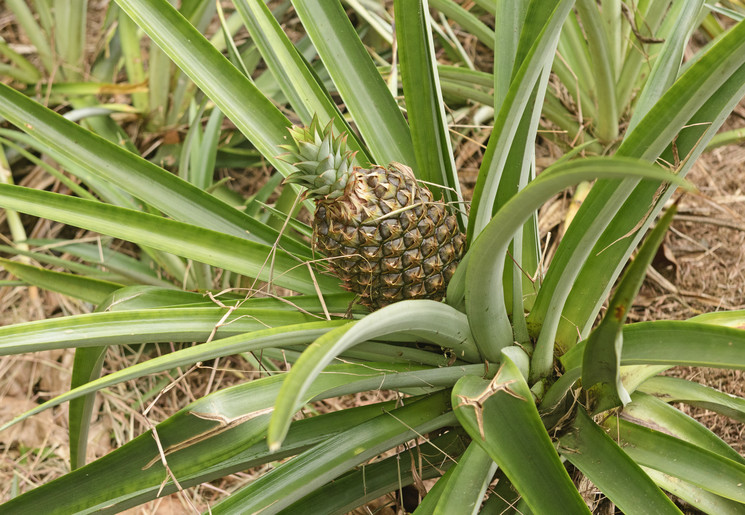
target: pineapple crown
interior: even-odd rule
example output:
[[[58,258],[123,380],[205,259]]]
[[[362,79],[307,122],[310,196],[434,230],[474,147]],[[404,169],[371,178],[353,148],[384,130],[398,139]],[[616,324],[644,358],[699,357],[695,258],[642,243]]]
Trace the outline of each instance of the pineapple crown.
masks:
[[[293,183],[301,185],[308,190],[308,195],[313,199],[323,198],[334,199],[342,195],[349,180],[353,167],[352,163],[355,154],[345,149],[347,136],[343,133],[335,137],[333,133],[333,119],[321,130],[318,118],[314,115],[311,124],[306,128],[294,126],[289,130],[293,143],[279,146],[288,152],[281,157],[295,167],[297,171],[285,178],[284,183]]]

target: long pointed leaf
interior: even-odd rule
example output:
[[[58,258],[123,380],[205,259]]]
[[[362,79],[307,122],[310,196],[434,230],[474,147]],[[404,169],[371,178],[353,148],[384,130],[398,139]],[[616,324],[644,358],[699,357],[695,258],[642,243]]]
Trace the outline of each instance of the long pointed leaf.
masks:
[[[617,435],[625,451],[638,463],[692,483],[711,492],[736,501],[745,504],[745,465],[720,456],[712,452],[658,431],[637,425],[626,420],[609,417],[605,423],[612,434]]]
[[[91,393],[83,397],[72,400],[68,411],[68,430],[70,445],[70,468],[73,470],[85,464],[90,424],[94,406],[95,395]],[[72,389],[96,379],[100,376],[107,347],[101,347],[76,348],[72,372],[70,387]]]
[[[642,467],[645,471],[660,487],[705,513],[714,514],[738,514],[743,513],[742,503],[738,503],[712,493],[705,490],[671,475],[665,474],[649,467]]]
[[[159,276],[159,270],[155,270],[147,263],[117,251],[108,246],[104,241],[91,244],[74,242],[58,239],[27,239],[29,245],[36,246],[41,250],[53,248],[59,251],[77,257],[86,262],[95,264],[116,275],[126,278],[131,282],[168,288],[175,289],[175,285]],[[36,252],[33,256],[25,254],[40,262],[63,267],[71,271],[87,275],[100,275],[96,268],[89,267],[70,260]]]
[[[505,357],[499,370],[491,382],[474,376],[467,376],[458,381],[453,389],[452,402],[458,419],[473,439],[481,445],[504,472],[535,513],[553,513],[557,506],[567,513],[590,513],[563,466],[547,432],[542,423],[525,380],[515,365]]]
[[[351,151],[361,151],[364,161],[370,161],[366,151],[357,140],[357,136],[350,128],[325,89],[319,82],[298,51],[289,39],[264,2],[256,2],[244,0],[237,0],[235,5],[266,63],[279,83],[282,90],[302,122],[306,126],[310,124],[314,115],[318,116],[322,126],[332,120],[337,133],[345,132],[348,136],[347,145]]]
[[[316,322],[256,331],[243,335],[238,335],[183,349],[139,363],[97,379],[90,377],[86,383],[82,377],[72,387],[70,391],[53,398],[18,416],[3,425],[0,430],[5,429],[27,418],[44,410],[98,391],[109,386],[147,375],[225,356],[241,353],[259,351],[266,348],[306,344],[344,322]]]
[[[97,310],[102,311],[117,311],[152,308],[185,307],[215,307],[215,301],[204,293],[186,291],[154,287],[147,285],[137,285],[120,289],[115,292]],[[312,313],[324,313],[323,305],[317,296],[265,297],[253,297],[247,298],[243,295],[220,292],[221,294],[212,292],[214,296],[226,306],[260,309],[271,309]],[[354,295],[347,293],[329,295],[324,297],[324,303],[329,313],[343,313],[347,311],[350,303],[354,301]]]
[[[273,376],[220,391],[196,401],[157,426],[158,439],[164,449],[169,467],[184,488],[295,454],[324,441],[338,433],[380,414],[380,408],[393,408],[392,403],[367,406],[297,421],[288,435],[287,447],[278,453],[269,453],[264,438],[267,419],[266,411],[270,406],[284,376]],[[75,471],[12,500],[2,507],[10,513],[115,513],[149,500],[175,492],[178,488],[170,481],[164,485],[163,481],[166,476],[152,432],[147,432],[102,458]],[[336,369],[341,376],[361,370],[359,366],[344,365]],[[341,382],[338,374],[325,382],[326,389]],[[223,423],[205,418],[211,415],[223,418]],[[223,426],[229,421],[234,421],[230,427]]]
[[[396,29],[401,76],[403,86],[409,124],[419,171],[418,177],[426,182],[444,186],[442,189],[435,186],[431,188],[436,199],[442,195],[447,202],[459,201],[460,183],[457,177],[437,69],[437,64],[430,26],[428,0],[397,0],[395,4]]]
[[[404,301],[387,306],[356,322],[351,322],[345,326],[340,327],[316,341],[300,358],[290,371],[289,376],[276,405],[269,431],[268,441],[271,447],[279,447],[288,428],[292,417],[301,404],[301,400],[307,390],[325,367],[338,355],[345,350],[364,341],[404,333],[413,332],[425,340],[453,349],[456,356],[478,359],[478,353],[473,345],[465,318],[462,314],[446,305],[432,301]]]
[[[745,458],[704,425],[661,400],[641,392],[634,392],[631,403],[624,407],[623,414],[624,418],[638,424],[657,427],[666,433],[737,462],[745,465]]]
[[[15,186],[0,184],[0,206],[66,223],[130,241],[156,249],[169,252],[266,281],[272,281],[277,284],[302,293],[315,293],[315,287],[306,267],[284,251],[277,249],[274,259],[270,258],[272,247],[227,234],[141,212],[48,192]],[[322,291],[339,291],[338,280],[319,274],[316,279]]]
[[[134,154],[88,131],[5,85],[0,83],[0,115],[64,157],[100,179],[116,184],[135,196],[179,220],[244,238],[249,237],[272,245],[278,239],[278,232],[260,223],[229,206],[223,202]],[[308,252],[301,243],[286,237],[282,241],[289,249],[307,256]],[[280,152],[276,146],[271,151],[274,156]]]
[[[445,434],[432,440],[415,446],[407,452],[403,452],[360,468],[334,480],[323,487],[316,490],[280,512],[281,515],[291,515],[305,511],[322,512],[331,515],[345,515],[361,505],[371,502],[387,493],[396,491],[411,484],[416,480],[425,480],[440,476],[443,471],[451,469],[454,463],[452,459],[462,454],[465,449],[465,436],[455,431],[450,431]]]
[[[482,446],[472,441],[468,448],[458,461],[451,474],[440,496],[440,500],[432,512],[436,515],[475,515],[481,506],[484,495],[497,469],[496,464]]]
[[[413,513],[413,515],[429,515],[433,513],[438,503],[442,498],[450,478],[453,474],[453,469],[451,466],[437,481],[427,493],[424,497],[419,505]]]
[[[680,402],[719,413],[745,424],[745,399],[724,393],[714,388],[682,379],[666,376],[655,376],[642,383],[637,390],[653,395],[667,402]]]
[[[663,181],[670,180],[679,182],[678,178],[655,167],[636,161],[617,159],[589,158],[580,161],[554,165],[551,169],[547,170],[501,208],[469,250],[466,261],[461,264],[449,285],[447,298],[449,303],[457,306],[465,296],[466,309],[473,334],[477,344],[484,355],[491,361],[498,361],[499,350],[513,342],[512,328],[505,307],[501,283],[507,247],[514,234],[538,207],[558,191],[575,183],[601,176],[621,177],[630,175]]]
[[[618,138],[618,110],[615,87],[616,83],[614,67],[618,64],[609,40],[608,27],[602,22],[598,4],[591,0],[577,0],[577,8],[588,43],[588,47],[592,64],[592,69],[595,74],[594,81],[594,90],[597,106],[596,134],[602,142],[610,142]],[[603,5],[603,15],[611,9],[611,5]]]
[[[571,431],[560,438],[560,452],[587,477],[617,506],[625,513],[681,513],[668,497],[658,488],[644,472],[590,417],[580,406]]]
[[[95,347],[101,345],[112,345],[172,341],[205,341],[215,330],[215,335],[222,337],[273,327],[318,320],[316,316],[283,310],[239,308],[233,311],[218,307],[204,308],[180,308],[148,309],[114,312],[102,312],[36,321],[0,327],[0,355],[5,355],[61,348]]]
[[[689,320],[697,322],[713,324],[745,329],[745,310],[734,310],[732,311],[722,311],[705,313],[691,318]]]
[[[284,143],[290,122],[257,88],[254,84],[237,69],[192,25],[166,0],[116,0],[118,4],[191,79],[218,107],[254,145],[271,164],[285,175],[291,173],[291,167],[278,158],[278,145]]]
[[[560,327],[555,340],[561,349],[569,348],[577,339],[578,328],[583,336],[587,333],[612,282],[646,229],[673,191],[669,189],[658,196],[655,185],[627,181],[599,181],[584,202],[557,250],[529,318],[532,327],[550,326],[542,330]],[[740,23],[683,74],[649,112],[632,133],[627,135],[617,154],[655,160],[665,151],[664,160],[676,164],[673,149],[669,147],[674,138],[678,155],[685,159],[680,165],[679,175],[687,173],[707,142],[745,92],[745,24]],[[614,220],[606,231],[609,219]]]
[[[582,373],[583,390],[588,393],[591,410],[595,413],[626,404],[631,401],[621,381],[620,366],[623,344],[623,326],[632,303],[643,283],[647,268],[651,264],[676,212],[674,205],[663,217],[644,242],[636,257],[628,267],[610,301],[607,313],[600,324],[588,338],[583,356]],[[546,351],[548,369],[541,370],[542,375],[547,375],[552,365],[553,357],[553,345]]]
[[[497,1],[495,7],[497,11],[494,18],[495,26],[495,46],[500,50],[494,53],[494,71],[493,75],[494,95],[494,107],[501,106],[508,92],[513,73],[516,69],[516,62],[518,51],[518,47],[521,37],[523,24],[527,22],[526,15],[530,0]]]
[[[439,392],[375,418],[326,441],[276,468],[211,508],[213,514],[234,514],[255,513],[271,507],[272,512],[284,508],[326,482],[355,466],[393,447],[420,435],[456,423],[455,417],[449,409],[449,392]]]
[[[458,24],[468,33],[476,37],[482,43],[493,51],[495,43],[495,39],[494,32],[476,16],[452,0],[433,0],[431,3],[433,8],[437,9],[450,19]]]
[[[483,230],[494,212],[498,184],[516,131],[537,81],[552,58],[562,24],[573,4],[573,0],[561,0],[553,2],[539,2],[541,10],[548,13],[544,26],[530,46],[530,50],[520,66],[511,83],[510,88],[497,116],[492,134],[484,156],[474,194],[469,218],[468,235],[470,242]]]
[[[108,281],[48,270],[0,258],[0,265],[6,270],[25,282],[41,288],[57,292],[95,304],[99,304],[115,291],[124,285]]]
[[[667,16],[674,20],[675,30],[666,37],[662,47],[655,59],[652,70],[634,105],[634,110],[627,131],[631,132],[637,124],[677,78],[687,41],[695,28],[700,9],[704,5],[704,0],[687,0],[683,2],[674,2]]]
[[[293,0],[293,4],[300,19],[338,90],[346,106],[356,123],[374,159],[384,165],[394,161],[406,164],[417,172],[416,159],[413,149],[409,129],[396,103],[338,0]]]
[[[745,330],[684,321],[655,321],[636,323],[625,326],[623,332],[624,344],[621,365],[631,365],[698,366],[737,369],[745,369]],[[561,362],[567,370],[580,366],[584,344],[584,340],[561,357]]]

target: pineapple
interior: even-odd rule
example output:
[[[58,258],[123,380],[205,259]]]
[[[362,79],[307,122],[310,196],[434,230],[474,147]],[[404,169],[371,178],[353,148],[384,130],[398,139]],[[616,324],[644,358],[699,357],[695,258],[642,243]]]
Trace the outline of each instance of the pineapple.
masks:
[[[299,170],[287,177],[285,182],[299,184],[307,189],[307,195],[317,203],[313,221],[313,248],[328,257],[331,269],[343,282],[345,288],[360,295],[362,304],[375,309],[403,299],[426,299],[441,300],[445,295],[447,285],[465,251],[465,237],[459,230],[455,216],[442,201],[434,201],[431,191],[418,183],[411,169],[401,163],[391,163],[388,167],[376,166],[366,169],[353,165],[354,154],[346,150],[346,135],[333,136],[331,122],[322,131],[315,116],[309,128],[290,128],[293,143],[281,147],[290,152],[285,159]]]

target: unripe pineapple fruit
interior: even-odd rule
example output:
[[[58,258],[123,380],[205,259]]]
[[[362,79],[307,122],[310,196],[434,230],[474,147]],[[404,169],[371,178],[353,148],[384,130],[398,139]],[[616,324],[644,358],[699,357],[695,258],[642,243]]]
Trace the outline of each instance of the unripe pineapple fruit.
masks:
[[[364,305],[375,309],[403,299],[426,299],[441,300],[445,295],[447,285],[465,251],[465,237],[459,230],[455,216],[442,201],[435,201],[429,189],[419,184],[410,168],[398,163],[392,163],[387,167],[376,166],[366,169],[352,165],[354,154],[347,151],[345,134],[334,138],[330,122],[323,130],[315,117],[308,128],[291,128],[292,144],[281,146],[290,153],[284,158],[299,170],[287,177],[285,182],[297,183],[307,189],[307,195],[317,203],[313,221],[313,248],[325,255],[332,270],[343,282],[345,288],[359,294]]]

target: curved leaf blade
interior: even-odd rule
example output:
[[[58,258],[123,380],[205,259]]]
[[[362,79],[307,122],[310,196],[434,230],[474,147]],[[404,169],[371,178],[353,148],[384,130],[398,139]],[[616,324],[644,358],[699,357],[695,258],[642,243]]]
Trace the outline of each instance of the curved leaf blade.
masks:
[[[649,467],[674,477],[677,477],[718,495],[745,504],[745,465],[731,460],[687,442],[661,432],[635,424],[622,418],[610,417],[604,422],[611,434],[617,435],[625,452],[640,465]]]
[[[272,511],[283,509],[312,491],[346,471],[389,449],[418,436],[455,423],[455,417],[449,409],[449,395],[446,390],[420,399],[372,419],[329,439],[269,472],[211,508],[213,514],[240,514],[260,512],[270,507]]]
[[[367,316],[363,319],[338,328],[318,340],[305,351],[289,372],[287,380],[278,399],[269,429],[268,438],[269,445],[273,448],[279,447],[288,428],[292,417],[299,407],[305,393],[322,371],[337,355],[362,342],[383,337],[414,332],[417,336],[447,348],[452,348],[457,356],[478,360],[478,353],[471,340],[467,322],[463,314],[444,304],[427,300],[400,301],[385,307]]]
[[[137,211],[96,202],[23,187],[0,184],[0,206],[84,228],[96,232],[113,236],[155,249],[177,254],[204,263],[223,268],[251,277],[272,282],[298,292],[312,294],[316,292],[315,285],[305,266],[285,251],[235,236]],[[329,292],[340,291],[337,279],[319,274],[316,278],[321,291]],[[271,253],[275,251],[275,258],[271,259]]]
[[[209,342],[204,344],[184,349],[137,364],[81,385],[44,403],[0,426],[1,431],[39,412],[121,382],[147,375],[225,356],[271,348],[281,348],[307,344],[340,325],[345,321],[328,322],[316,322],[252,332]],[[444,370],[409,363],[381,363],[362,374],[355,374],[356,381],[341,382],[328,396],[340,395],[378,388],[417,388],[429,390],[452,385],[461,376],[468,373],[484,373],[484,365],[471,365]],[[333,373],[333,367],[327,374],[320,374],[322,379],[315,381],[304,401],[311,401],[325,386],[325,376]]]
[[[508,245],[515,233],[541,205],[562,189],[578,182],[599,177],[622,177],[632,175],[640,178],[674,182],[682,185],[681,179],[659,168],[640,161],[617,158],[588,158],[580,161],[554,165],[545,171],[518,194],[512,197],[497,213],[472,244],[467,256],[467,261],[461,263],[448,287],[447,297],[449,304],[458,305],[464,296],[466,309],[475,340],[484,356],[491,361],[499,361],[500,348],[513,344],[512,326],[508,317],[503,296],[502,280]]]
[[[680,514],[681,512],[647,475],[592,419],[583,408],[579,407],[570,431],[559,439],[560,445],[560,453],[586,476],[617,506],[625,513],[661,513]],[[619,481],[618,477],[624,477],[624,482]]]
[[[375,162],[384,165],[393,162],[401,162],[412,168],[418,174],[409,128],[399,108],[338,0],[293,0],[293,4],[300,19],[338,90],[346,106],[356,123]]]
[[[473,376],[467,376],[458,381],[452,391],[452,402],[458,419],[474,440],[481,445],[504,472],[534,512],[539,513],[551,513],[559,506],[568,513],[589,513],[588,509],[572,482],[559,457],[541,420],[524,377],[510,360],[505,358],[492,382]]]

